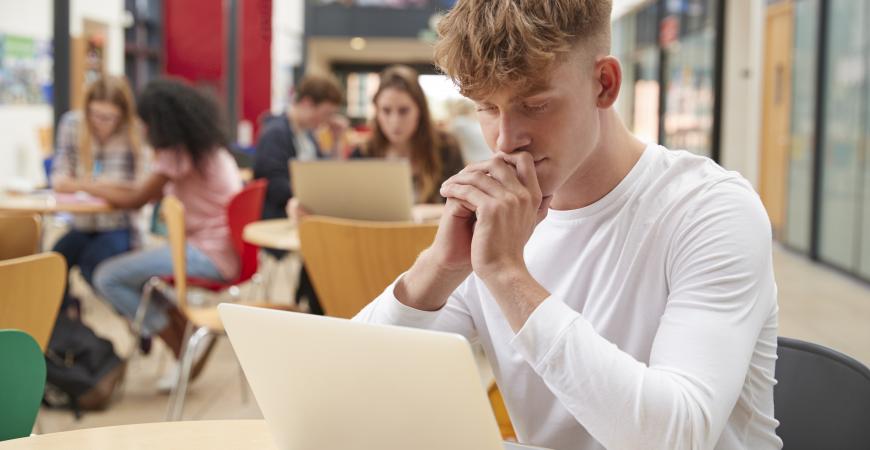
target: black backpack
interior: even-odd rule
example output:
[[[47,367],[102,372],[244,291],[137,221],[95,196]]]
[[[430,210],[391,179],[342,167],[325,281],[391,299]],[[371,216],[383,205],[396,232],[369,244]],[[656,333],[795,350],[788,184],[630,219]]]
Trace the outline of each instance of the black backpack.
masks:
[[[46,351],[46,366],[47,372],[46,389],[43,401],[48,407],[70,407],[78,418],[83,410],[100,410],[107,406],[117,385],[123,377],[126,365],[117,355],[111,342],[98,336],[80,320],[68,316],[64,310],[58,314],[55,326]]]

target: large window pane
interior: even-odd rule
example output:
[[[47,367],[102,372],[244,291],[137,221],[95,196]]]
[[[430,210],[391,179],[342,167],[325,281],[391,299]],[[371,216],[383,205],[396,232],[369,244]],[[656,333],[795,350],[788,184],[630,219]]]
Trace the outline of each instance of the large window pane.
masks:
[[[860,218],[858,214],[860,179],[862,168],[860,154],[864,123],[864,100],[866,79],[865,44],[865,2],[852,0],[833,0],[830,5],[829,36],[827,47],[828,59],[826,66],[826,97],[825,108],[826,130],[823,143],[824,156],[823,162],[821,220],[819,250],[822,259],[848,270],[857,270],[858,222]]]
[[[815,137],[816,98],[819,0],[800,0],[795,3],[794,16],[794,49],[793,53],[791,134],[789,160],[787,212],[784,240],[790,245],[805,252],[809,251],[811,238],[813,161],[814,157]]]
[[[712,154],[712,141],[715,64],[715,44],[716,38],[715,21],[717,0],[681,0],[666,2],[667,14],[661,23],[662,39],[665,46],[665,79],[666,99],[664,125],[664,143],[672,149],[684,149],[708,156]],[[670,41],[673,35],[679,36],[675,41]]]

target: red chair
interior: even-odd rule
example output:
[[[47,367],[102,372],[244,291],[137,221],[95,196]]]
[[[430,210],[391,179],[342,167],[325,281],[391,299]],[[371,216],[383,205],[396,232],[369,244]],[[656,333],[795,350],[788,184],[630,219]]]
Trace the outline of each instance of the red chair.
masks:
[[[217,293],[234,288],[233,296],[238,297],[237,286],[251,279],[258,269],[258,247],[244,241],[242,237],[245,226],[250,223],[261,219],[263,203],[268,181],[264,179],[257,179],[247,184],[229,203],[227,209],[227,216],[232,243],[241,263],[239,274],[237,278],[226,282],[201,278],[187,277],[188,286],[205,289]],[[163,278],[168,284],[173,284],[173,277],[168,276]]]
[[[228,290],[232,297],[239,301],[239,285],[253,278],[258,269],[258,247],[244,241],[242,237],[245,226],[250,223],[261,219],[262,207],[268,181],[264,179],[258,179],[249,183],[238,193],[231,200],[227,206],[227,217],[232,244],[240,260],[240,267],[239,274],[234,280],[224,281],[203,278],[187,277],[187,286],[203,289],[217,294]],[[154,290],[165,291],[175,285],[175,277],[170,275],[153,278],[145,285],[140,303],[132,325],[132,329],[136,336],[141,336],[141,326]],[[150,350],[150,338],[143,342],[136,342],[130,354],[134,354],[138,345],[147,354]]]

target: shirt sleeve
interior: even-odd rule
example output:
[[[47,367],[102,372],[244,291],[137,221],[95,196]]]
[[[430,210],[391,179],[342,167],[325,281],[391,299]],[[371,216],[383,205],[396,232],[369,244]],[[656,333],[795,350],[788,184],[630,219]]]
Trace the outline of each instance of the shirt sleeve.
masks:
[[[257,143],[254,161],[254,178],[266,178],[268,182],[265,203],[276,211],[283,211],[292,194],[290,181],[288,161],[295,155],[295,147],[290,136],[282,136],[282,130],[275,126],[270,126],[263,134]]]
[[[696,210],[687,215],[671,243],[666,272],[670,289],[666,307],[652,345],[649,364],[638,361],[602,337],[582,315],[566,305],[562,299],[552,296],[540,304],[511,342],[514,347],[534,369],[571,413],[604,447],[614,449],[654,448],[687,449],[714,448],[742,390],[759,334],[767,319],[776,309],[776,291],[772,270],[770,224],[757,196],[747,188],[734,182],[725,182],[701,197]]]
[[[76,176],[76,169],[78,150],[78,113],[74,111],[69,111],[63,115],[59,123],[55,153],[53,158],[51,172],[52,178],[63,176],[73,178]]]
[[[462,335],[472,343],[477,337],[476,330],[470,313],[466,305],[463,294],[467,287],[467,280],[450,296],[444,307],[437,311],[424,311],[413,308],[402,303],[395,297],[394,288],[400,277],[352,319],[356,321],[376,324],[393,325],[456,333]]]
[[[155,152],[153,168],[154,172],[165,176],[171,180],[177,180],[186,176],[193,168],[192,160],[188,154],[178,151],[162,150]]]

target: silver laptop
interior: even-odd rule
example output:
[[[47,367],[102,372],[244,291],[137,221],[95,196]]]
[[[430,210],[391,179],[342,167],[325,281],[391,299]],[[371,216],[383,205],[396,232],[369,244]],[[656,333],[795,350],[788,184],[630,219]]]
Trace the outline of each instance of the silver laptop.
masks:
[[[360,220],[385,221],[406,221],[412,218],[413,193],[411,169],[407,161],[377,159],[347,160],[290,161],[289,166],[293,194],[304,208],[312,214]]]
[[[447,450],[509,450],[533,448],[501,441],[499,430],[480,380],[469,344],[459,335],[398,327],[357,323],[347,320],[221,303],[218,308],[227,333],[278,448],[282,450],[298,449]]]

